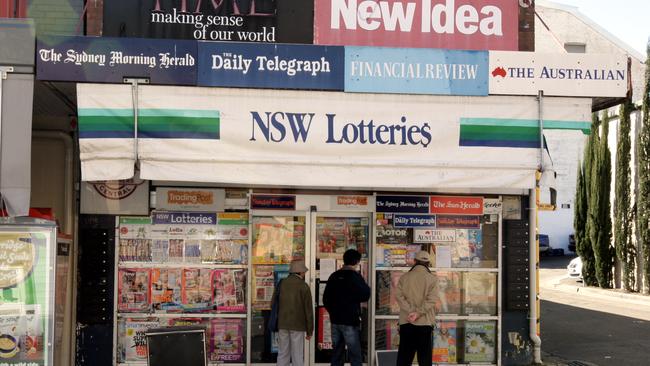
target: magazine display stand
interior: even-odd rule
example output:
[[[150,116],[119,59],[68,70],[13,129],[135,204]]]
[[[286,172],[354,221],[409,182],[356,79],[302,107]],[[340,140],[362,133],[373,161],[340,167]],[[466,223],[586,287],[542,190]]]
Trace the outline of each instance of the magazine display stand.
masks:
[[[184,326],[197,326],[205,330],[206,353],[208,364],[236,363],[243,364],[246,359],[245,342],[246,338],[247,290],[249,234],[248,213],[155,212],[149,217],[117,217],[115,289],[115,363],[122,365],[145,365],[147,361],[146,333],[149,329]]]
[[[433,337],[434,348],[432,358],[434,364],[467,364],[472,363],[497,364],[499,341],[498,326],[500,317],[499,292],[500,259],[498,254],[500,230],[500,215],[470,216],[471,225],[465,220],[449,220],[444,227],[440,225],[428,227],[402,227],[395,224],[395,213],[377,213],[374,264],[375,291],[374,298],[374,343],[377,350],[396,350],[399,345],[399,308],[395,295],[400,277],[412,267],[416,253],[420,250],[429,251],[431,259],[431,271],[437,278],[436,311],[437,319]]]

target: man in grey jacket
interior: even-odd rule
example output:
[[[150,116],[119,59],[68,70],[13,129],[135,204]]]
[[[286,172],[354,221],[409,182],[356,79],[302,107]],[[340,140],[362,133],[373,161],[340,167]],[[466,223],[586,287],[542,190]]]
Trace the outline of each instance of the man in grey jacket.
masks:
[[[312,336],[314,324],[313,313],[313,306],[311,292],[305,280],[305,274],[308,270],[303,260],[291,262],[289,271],[291,274],[280,282],[280,295],[278,311],[278,326],[279,332],[277,365],[280,366],[302,366],[304,359],[304,339],[310,340]],[[277,291],[273,296],[277,296]]]
[[[428,252],[421,251],[416,254],[415,264],[410,271],[401,276],[397,287],[396,298],[400,308],[399,320],[400,328],[400,342],[398,350],[397,366],[404,366],[411,365],[416,352],[419,366],[432,366],[432,333],[435,320],[435,295],[436,279],[429,269],[430,258]]]

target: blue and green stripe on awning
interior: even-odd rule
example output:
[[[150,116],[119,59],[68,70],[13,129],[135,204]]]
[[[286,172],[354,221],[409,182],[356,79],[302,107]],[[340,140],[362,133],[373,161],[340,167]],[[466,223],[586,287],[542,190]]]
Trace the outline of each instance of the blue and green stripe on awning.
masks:
[[[220,139],[220,112],[215,110],[161,109],[139,109],[138,114],[138,137],[143,138],[184,139]],[[118,109],[86,108],[78,110],[79,120],[79,138],[132,138],[134,134],[134,109]]]
[[[540,132],[538,120],[524,119],[475,118],[461,118],[460,123],[460,146],[506,147],[517,148],[540,148]],[[570,121],[544,120],[543,125],[545,130],[579,130],[586,134],[589,133],[591,123],[582,121]]]

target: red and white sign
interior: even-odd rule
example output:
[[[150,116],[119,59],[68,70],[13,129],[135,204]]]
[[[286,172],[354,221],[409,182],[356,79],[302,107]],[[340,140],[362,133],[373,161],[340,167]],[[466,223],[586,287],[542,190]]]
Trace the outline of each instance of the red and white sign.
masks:
[[[518,50],[518,18],[519,2],[512,0],[329,0],[317,0],[315,6],[314,43],[324,45],[345,45],[456,49],[479,50]]]
[[[437,214],[476,215],[483,215],[483,197],[450,196],[430,196],[430,213]]]

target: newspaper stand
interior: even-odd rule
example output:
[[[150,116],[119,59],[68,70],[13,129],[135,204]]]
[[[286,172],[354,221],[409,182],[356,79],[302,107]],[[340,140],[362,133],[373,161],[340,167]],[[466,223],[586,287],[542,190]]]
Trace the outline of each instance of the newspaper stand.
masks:
[[[147,361],[149,366],[174,366],[178,365],[193,366],[207,366],[205,334],[206,330],[202,327],[188,326],[182,327],[171,327],[150,329],[146,334],[148,350]]]

